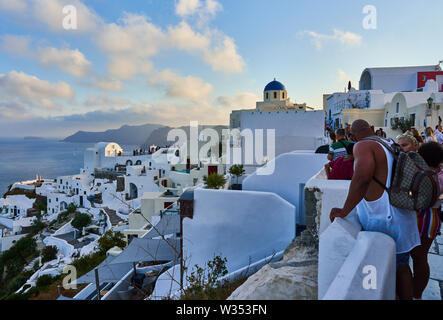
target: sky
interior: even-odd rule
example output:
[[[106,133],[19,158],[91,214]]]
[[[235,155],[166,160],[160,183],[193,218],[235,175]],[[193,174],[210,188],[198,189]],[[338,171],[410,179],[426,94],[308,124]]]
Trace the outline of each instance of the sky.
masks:
[[[367,67],[385,67],[435,65],[443,58],[443,43],[440,39],[443,28],[443,2],[439,0],[408,1],[400,0],[381,1],[337,0],[119,0],[0,0],[0,137],[21,137],[25,136],[64,137],[79,130],[96,131],[118,128],[124,124],[137,125],[152,123],[173,126],[189,125],[189,121],[197,121],[201,124],[228,124],[230,111],[238,109],[254,109],[256,101],[262,100],[264,86],[275,78],[285,85],[292,102],[305,103],[314,108],[322,108],[323,94],[343,91],[349,81],[357,88],[361,72]]]

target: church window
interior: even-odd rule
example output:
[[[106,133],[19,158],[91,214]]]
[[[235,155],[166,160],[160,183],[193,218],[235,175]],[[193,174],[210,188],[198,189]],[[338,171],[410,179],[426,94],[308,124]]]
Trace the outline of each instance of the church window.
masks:
[[[277,92],[274,92],[274,99],[278,98],[277,97]]]
[[[285,99],[285,95],[283,91],[282,96],[282,98]]]
[[[266,100],[269,99],[269,95],[270,94],[266,93]]]

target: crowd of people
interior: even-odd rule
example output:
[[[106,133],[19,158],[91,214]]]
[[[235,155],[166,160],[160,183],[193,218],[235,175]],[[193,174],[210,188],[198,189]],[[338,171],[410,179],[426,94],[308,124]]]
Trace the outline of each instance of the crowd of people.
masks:
[[[352,125],[346,125],[344,129],[338,129],[334,132],[330,132],[331,143],[328,154],[329,163],[325,164],[325,171],[328,179],[351,180],[349,191],[343,208],[335,208],[331,210],[330,217],[331,221],[338,217],[345,218],[355,207],[364,231],[382,232],[390,236],[396,241],[397,258],[397,298],[403,300],[420,299],[429,281],[430,271],[428,260],[428,252],[434,240],[440,233],[442,217],[441,203],[442,193],[438,199],[430,208],[417,212],[396,207],[392,205],[387,191],[390,185],[393,173],[394,155],[386,147],[397,143],[403,152],[414,152],[419,154],[433,171],[437,174],[441,192],[443,192],[443,137],[441,119],[434,130],[427,128],[422,136],[416,129],[412,129],[396,137],[395,141],[386,138],[386,133],[381,129],[375,131],[373,126],[364,120],[356,120]],[[408,264],[412,257],[413,272]],[[378,181],[385,181],[384,185]]]

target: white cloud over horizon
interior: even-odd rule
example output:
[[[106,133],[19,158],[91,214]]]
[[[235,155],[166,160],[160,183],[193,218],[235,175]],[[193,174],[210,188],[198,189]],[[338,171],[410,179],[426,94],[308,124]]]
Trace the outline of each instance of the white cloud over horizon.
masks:
[[[52,83],[48,81],[42,80],[35,76],[13,70],[5,74],[0,74],[0,91],[2,94],[0,98],[5,103],[19,103],[33,108],[42,109],[51,109],[55,110],[60,109],[60,105],[55,103],[55,99],[69,99],[73,98],[75,94],[70,85],[65,82],[60,81],[56,83]]]

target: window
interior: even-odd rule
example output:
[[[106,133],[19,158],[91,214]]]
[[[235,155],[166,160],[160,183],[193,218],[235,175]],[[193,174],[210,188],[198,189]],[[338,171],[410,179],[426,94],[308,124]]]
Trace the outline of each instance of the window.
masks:
[[[285,95],[283,91],[282,95],[282,99],[285,99]]]
[[[410,119],[412,126],[415,126],[415,122],[416,114],[415,113],[410,115]]]
[[[422,81],[426,81],[427,78],[425,74],[424,76],[423,74]]]
[[[277,97],[277,92],[274,92],[274,99],[278,98]]]
[[[397,102],[396,105],[396,114],[400,113],[399,112],[399,102]]]
[[[267,92],[266,94],[266,100],[270,99],[269,98],[269,94]]]

